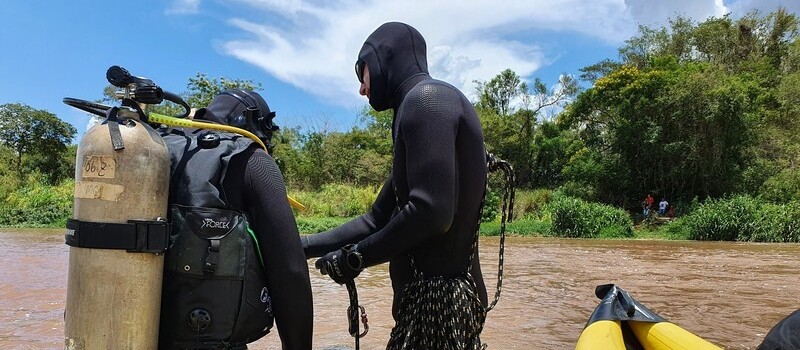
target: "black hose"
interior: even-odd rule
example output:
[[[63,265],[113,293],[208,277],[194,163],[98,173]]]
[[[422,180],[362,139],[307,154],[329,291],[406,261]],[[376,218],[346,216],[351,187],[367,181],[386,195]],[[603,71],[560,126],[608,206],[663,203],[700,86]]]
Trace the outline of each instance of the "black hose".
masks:
[[[105,117],[108,110],[112,108],[112,106],[102,104],[74,98],[64,98],[63,102],[69,106],[77,108],[86,112],[100,116]]]
[[[177,104],[181,105],[185,110],[183,114],[176,117],[180,118],[186,118],[189,114],[192,108],[178,95],[165,90],[163,92],[164,99]]]

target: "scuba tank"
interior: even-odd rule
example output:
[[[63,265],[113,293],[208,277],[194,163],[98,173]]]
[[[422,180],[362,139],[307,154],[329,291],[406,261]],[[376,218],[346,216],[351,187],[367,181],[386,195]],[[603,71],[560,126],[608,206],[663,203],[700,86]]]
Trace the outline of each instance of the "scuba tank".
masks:
[[[146,117],[138,103],[160,102],[165,93],[147,79],[132,77],[119,67],[111,67],[106,75],[110,83],[123,89],[122,107],[112,107],[65,97],[66,104],[103,117],[103,121],[89,129],[77,147],[73,218],[67,222],[66,243],[70,245],[65,323],[65,349],[157,349],[164,252],[167,247],[169,229],[166,222],[170,163],[168,151],[162,139],[146,122]]]
[[[70,247],[67,298],[65,317],[65,349],[157,349],[162,305],[165,258],[164,253],[171,244],[171,225],[167,223],[170,179],[170,154],[161,136],[148,123],[232,132],[249,138],[268,151],[255,125],[264,122],[249,110],[245,114],[247,124],[254,132],[230,126],[189,120],[190,107],[177,95],[163,90],[148,79],[130,75],[125,69],[114,65],[106,72],[108,82],[121,89],[116,95],[123,100],[120,107],[114,107],[73,98],[64,98],[66,104],[101,117],[103,121],[89,129],[79,144],[76,162],[73,218],[67,221],[66,242]],[[165,100],[181,105],[186,110],[182,115],[175,117],[143,112],[140,104],[160,104]],[[288,202],[297,209],[304,209],[303,205],[287,195]],[[237,330],[239,334],[249,331],[246,327]],[[256,297],[263,303],[264,297],[262,293]],[[196,320],[203,321],[203,315],[197,314]],[[257,330],[266,334],[269,328]]]

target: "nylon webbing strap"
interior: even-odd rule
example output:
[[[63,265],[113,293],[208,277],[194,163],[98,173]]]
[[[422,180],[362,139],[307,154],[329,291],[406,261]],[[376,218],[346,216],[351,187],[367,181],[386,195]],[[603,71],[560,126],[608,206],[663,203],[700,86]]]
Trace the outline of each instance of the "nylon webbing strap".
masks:
[[[82,221],[68,218],[65,237],[67,245],[75,247],[102,249],[123,249],[129,252],[156,253],[162,253],[167,249],[169,238],[169,223],[161,221],[130,220],[126,223],[105,223]]]
[[[119,120],[117,116],[119,109],[118,107],[112,107],[108,112],[106,122],[108,126],[110,136],[114,150],[120,150],[125,148],[123,141],[119,127]]]
[[[203,270],[205,275],[213,275],[219,262],[220,256],[220,239],[209,239],[209,245],[207,249],[207,254],[204,260],[204,265]]]

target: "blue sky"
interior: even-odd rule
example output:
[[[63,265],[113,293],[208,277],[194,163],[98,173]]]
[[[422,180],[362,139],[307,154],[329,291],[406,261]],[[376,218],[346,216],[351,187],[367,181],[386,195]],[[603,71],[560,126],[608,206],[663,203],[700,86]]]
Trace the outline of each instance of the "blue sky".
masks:
[[[148,77],[168,91],[184,92],[189,78],[200,72],[216,78],[250,79],[263,85],[261,92],[278,115],[277,124],[317,130],[349,130],[358,120],[358,112],[367,102],[357,94],[358,84],[352,67],[363,40],[379,25],[388,21],[403,21],[415,27],[426,37],[431,75],[460,87],[468,96],[474,92],[474,80],[486,81],[508,67],[529,81],[537,77],[553,85],[561,74],[578,74],[581,68],[606,58],[617,59],[617,48],[635,33],[638,24],[659,26],[678,14],[700,21],[729,13],[736,18],[755,8],[767,13],[782,5],[795,14],[800,13],[799,0],[505,0],[415,0],[393,1],[365,0],[177,0],[103,1],[1,0],[0,11],[0,104],[17,102],[52,112],[78,129],[79,137],[85,131],[89,116],[60,102],[64,96],[92,100],[101,98],[108,66],[121,65],[137,75]]]

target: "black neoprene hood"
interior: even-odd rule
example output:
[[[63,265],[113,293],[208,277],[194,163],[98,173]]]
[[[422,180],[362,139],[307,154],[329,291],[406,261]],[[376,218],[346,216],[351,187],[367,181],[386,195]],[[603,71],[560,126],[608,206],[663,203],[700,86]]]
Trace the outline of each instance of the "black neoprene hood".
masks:
[[[264,141],[268,148],[272,148],[271,139],[274,131],[280,130],[278,126],[274,124],[273,120],[275,113],[270,110],[269,106],[262,96],[254,91],[241,89],[231,89],[222,92],[215,96],[211,103],[205,108],[201,108],[196,112],[195,117],[196,118],[245,129],[253,133]],[[246,117],[245,111],[252,106],[258,108],[259,113],[250,124]]]
[[[245,111],[249,107],[255,107],[259,108],[261,116],[267,116],[271,111],[269,106],[262,96],[254,91],[239,89],[226,90],[215,96],[211,103],[206,108],[206,112],[201,118],[226,125],[230,125],[240,127],[244,126],[244,120],[240,120]]]
[[[396,108],[400,101],[397,101],[397,92],[400,86],[411,77],[422,74],[428,74],[428,69],[426,55],[426,43],[421,34],[414,28],[406,24],[397,22],[389,22],[380,26],[367,38],[358,55],[358,61],[366,63],[370,73],[370,90],[369,103],[376,111],[381,111],[391,108]]]

